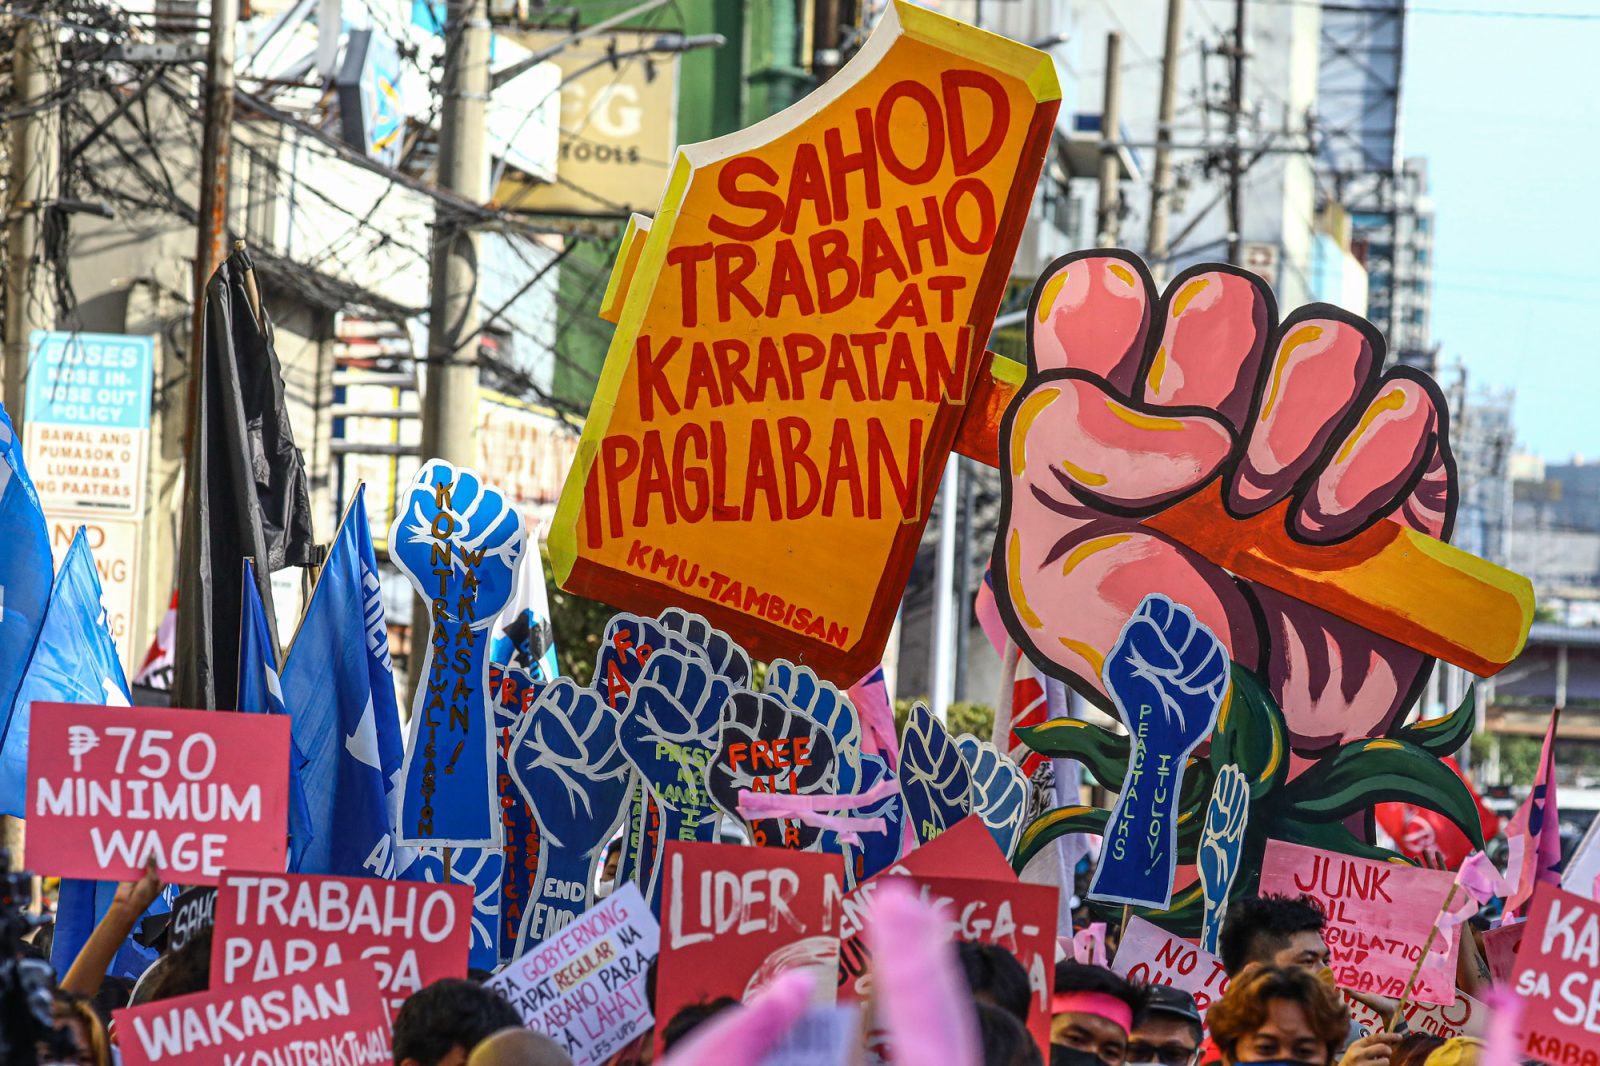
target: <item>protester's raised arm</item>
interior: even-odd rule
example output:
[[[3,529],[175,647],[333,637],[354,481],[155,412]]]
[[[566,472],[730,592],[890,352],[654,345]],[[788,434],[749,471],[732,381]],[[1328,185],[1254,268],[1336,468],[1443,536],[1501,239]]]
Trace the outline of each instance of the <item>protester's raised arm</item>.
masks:
[[[163,887],[152,858],[141,880],[120,884],[108,910],[98,923],[59,985],[62,990],[88,997],[94,996],[99,990],[116,952],[131,933],[141,917],[160,893]]]

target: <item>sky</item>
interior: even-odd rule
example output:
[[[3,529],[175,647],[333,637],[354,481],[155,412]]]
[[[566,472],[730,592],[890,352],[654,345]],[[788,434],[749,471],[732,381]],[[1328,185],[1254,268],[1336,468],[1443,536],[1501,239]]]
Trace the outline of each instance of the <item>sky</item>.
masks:
[[[1519,445],[1553,463],[1579,453],[1600,462],[1600,329],[1600,297],[1600,153],[1600,105],[1595,92],[1600,64],[1600,0],[1420,0],[1411,6],[1402,93],[1402,151],[1427,157],[1436,212],[1435,283],[1432,332],[1441,349],[1441,379],[1452,380],[1457,360],[1465,365],[1471,384],[1516,390],[1515,423]],[[1439,12],[1561,12],[1578,18],[1540,19]]]

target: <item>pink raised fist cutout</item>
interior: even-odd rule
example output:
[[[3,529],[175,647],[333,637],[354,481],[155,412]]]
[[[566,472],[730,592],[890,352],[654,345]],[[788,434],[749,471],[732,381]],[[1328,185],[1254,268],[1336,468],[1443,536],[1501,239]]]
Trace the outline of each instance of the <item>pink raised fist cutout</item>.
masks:
[[[1238,268],[1210,265],[1179,274],[1159,299],[1143,262],[1128,252],[1099,250],[1071,255],[1055,262],[1037,284],[1029,314],[1029,375],[1000,427],[1004,506],[994,561],[997,591],[1010,628],[1034,660],[1108,707],[1101,675],[1106,655],[1146,594],[1160,593],[1185,606],[1222,640],[1232,659],[1266,679],[1301,753],[1383,733],[1424,681],[1431,659],[1316,607],[1232,574],[1153,525],[1168,508],[1201,492],[1216,495],[1226,536],[1250,537],[1266,512],[1281,505],[1288,535],[1336,570],[1340,544],[1378,522],[1389,521],[1447,540],[1456,504],[1445,401],[1434,381],[1409,367],[1384,368],[1384,340],[1370,323],[1330,305],[1303,306],[1279,324],[1274,297],[1261,278]]]

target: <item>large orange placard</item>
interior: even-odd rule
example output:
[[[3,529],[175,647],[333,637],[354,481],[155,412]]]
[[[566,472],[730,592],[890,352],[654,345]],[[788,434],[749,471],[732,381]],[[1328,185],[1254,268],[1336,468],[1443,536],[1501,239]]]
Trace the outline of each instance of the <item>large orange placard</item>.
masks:
[[[561,587],[635,611],[680,605],[705,615],[762,658],[788,657],[839,683],[851,683],[879,661],[942,471],[970,396],[1053,128],[1060,88],[1046,54],[906,4],[895,3],[863,50],[832,80],[797,106],[737,134],[682,149],[655,220],[630,229],[606,303],[619,324],[548,542]]]

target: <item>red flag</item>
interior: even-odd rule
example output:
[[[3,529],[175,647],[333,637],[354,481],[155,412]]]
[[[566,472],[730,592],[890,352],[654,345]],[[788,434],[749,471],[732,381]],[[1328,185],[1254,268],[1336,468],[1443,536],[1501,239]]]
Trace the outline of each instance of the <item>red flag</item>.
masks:
[[[162,691],[170,691],[173,671],[177,617],[177,590],[172,594],[171,604],[158,629],[157,633],[147,654],[132,682],[134,685]]]
[[[1442,814],[1406,803],[1385,803],[1377,805],[1376,814],[1379,827],[1395,841],[1397,850],[1409,858],[1420,859],[1436,851],[1442,854],[1448,869],[1458,869],[1474,849],[1466,835]],[[1486,806],[1470,780],[1465,776],[1454,758],[1444,758],[1444,762],[1466,785],[1474,801],[1484,839],[1489,840],[1500,832],[1502,819]]]

